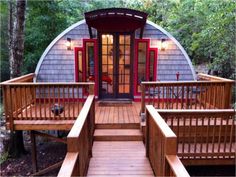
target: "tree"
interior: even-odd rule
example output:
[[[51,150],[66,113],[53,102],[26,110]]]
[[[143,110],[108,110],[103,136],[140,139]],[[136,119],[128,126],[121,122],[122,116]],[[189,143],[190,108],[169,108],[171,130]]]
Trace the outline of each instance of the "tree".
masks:
[[[13,78],[20,76],[23,62],[24,46],[24,35],[25,19],[26,1],[24,0],[17,0],[15,3],[13,0],[9,0],[9,15],[8,28],[9,46],[9,50],[10,72],[10,77]],[[11,132],[10,146],[9,153],[12,156],[17,157],[21,155],[23,153],[25,153],[25,151],[22,131]]]

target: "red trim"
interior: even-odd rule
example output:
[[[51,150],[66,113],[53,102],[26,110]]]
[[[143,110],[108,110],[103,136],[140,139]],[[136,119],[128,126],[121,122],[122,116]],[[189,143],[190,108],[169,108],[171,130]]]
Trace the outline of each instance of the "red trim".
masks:
[[[157,79],[157,73],[158,75],[157,71],[158,57],[158,49],[156,48],[149,48],[149,58],[150,56],[150,51],[154,51],[154,67],[153,65],[154,69],[153,67],[154,71],[153,69],[154,73],[154,78],[153,78],[155,82]],[[149,64],[150,62],[150,57],[149,59]],[[150,71],[149,74],[150,76]]]
[[[182,102],[187,103],[185,102],[190,102],[191,100],[191,99],[176,99],[172,98],[174,99],[170,98],[165,98],[163,99],[164,98],[160,99],[159,98],[159,102],[165,102],[170,104],[173,103],[177,103],[178,101],[178,103]],[[158,101],[158,98],[153,98],[155,99],[151,98],[145,98],[145,102],[153,102],[154,99],[154,103],[157,99]],[[134,98],[134,101],[137,102],[141,102],[141,98]],[[194,101],[194,99],[192,99],[192,101]]]

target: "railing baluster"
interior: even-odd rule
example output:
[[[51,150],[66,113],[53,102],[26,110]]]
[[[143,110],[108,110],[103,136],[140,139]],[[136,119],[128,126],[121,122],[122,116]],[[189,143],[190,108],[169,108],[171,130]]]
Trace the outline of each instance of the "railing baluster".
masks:
[[[27,96],[27,90],[26,92],[27,87],[25,85],[24,87],[24,91],[25,103],[25,107],[26,121],[28,118],[28,113],[27,106],[28,104],[27,99],[28,101]],[[29,110],[32,111],[32,109]],[[32,120],[32,115],[31,118]]]
[[[223,118],[221,114],[220,123],[219,133],[218,137],[219,135],[218,140],[218,152],[220,152],[221,144],[221,138],[222,128]]]
[[[210,116],[208,117],[207,126],[207,131],[206,144],[206,153],[210,152],[209,151],[209,135],[210,137],[209,133],[210,129],[209,131],[210,124],[210,120],[213,118]]]
[[[44,85],[42,87],[44,95],[43,97],[44,109],[44,116],[45,120],[47,117],[47,106],[46,97],[47,99],[46,95],[47,97],[46,88]]]
[[[64,85],[62,86],[63,92],[63,105],[64,109],[63,113],[64,115],[64,119],[67,119],[66,112],[66,108],[67,110],[66,106],[65,93],[65,86]]]
[[[215,151],[214,146],[215,148],[215,128],[217,125],[217,119],[216,121],[217,117],[216,116],[212,118],[214,118],[213,134],[212,143],[212,153],[216,152]]]

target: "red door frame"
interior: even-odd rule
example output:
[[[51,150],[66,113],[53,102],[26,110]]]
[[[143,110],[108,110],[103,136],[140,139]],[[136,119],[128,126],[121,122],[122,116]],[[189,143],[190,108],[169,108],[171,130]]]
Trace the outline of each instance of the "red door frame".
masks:
[[[133,81],[133,92],[134,96],[139,96],[142,94],[141,93],[137,91],[138,69],[138,43],[141,42],[146,42],[147,44],[146,64],[146,73],[147,71],[146,78],[144,79],[148,80],[150,73],[150,66],[149,68],[150,62],[150,51],[154,51],[155,55],[154,66],[154,80],[158,79],[157,78],[157,73],[158,53],[158,49],[156,48],[150,48],[150,39],[135,39],[134,48],[135,52],[133,65],[134,70]],[[94,58],[95,64],[94,62],[95,80],[95,95],[98,96],[99,90],[99,70],[98,51],[98,44],[97,39],[83,39],[83,46],[81,47],[74,47],[75,57],[75,81],[78,82],[78,51],[82,51],[82,55],[83,59],[82,60],[83,71],[82,78],[83,76],[83,81],[86,81],[86,55],[85,57],[86,43],[89,42],[93,42],[94,44]]]

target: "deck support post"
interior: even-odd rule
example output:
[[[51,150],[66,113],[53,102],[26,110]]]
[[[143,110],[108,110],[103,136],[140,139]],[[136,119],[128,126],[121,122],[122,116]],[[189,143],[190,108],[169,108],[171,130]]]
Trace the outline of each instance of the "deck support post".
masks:
[[[35,133],[34,131],[30,131],[31,145],[31,151],[32,161],[33,171],[35,174],[38,170],[37,161],[37,155],[36,142]]]

